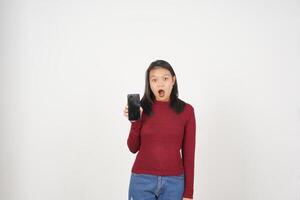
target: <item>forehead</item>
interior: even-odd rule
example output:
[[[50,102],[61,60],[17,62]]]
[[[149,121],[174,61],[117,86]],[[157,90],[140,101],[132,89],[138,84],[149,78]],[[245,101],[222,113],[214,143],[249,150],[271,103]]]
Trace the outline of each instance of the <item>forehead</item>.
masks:
[[[149,75],[150,79],[151,77],[166,76],[171,76],[171,74],[169,70],[162,68],[154,68],[150,71]]]

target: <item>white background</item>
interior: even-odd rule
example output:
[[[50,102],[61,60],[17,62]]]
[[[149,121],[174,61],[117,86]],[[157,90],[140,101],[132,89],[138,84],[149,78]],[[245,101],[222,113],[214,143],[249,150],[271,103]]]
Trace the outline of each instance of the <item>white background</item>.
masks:
[[[213,1],[140,1],[110,1],[2,0],[0,4],[1,30],[0,61],[1,107],[0,164],[0,200],[7,200],[126,200],[127,196],[130,172],[136,154],[129,153],[126,142],[131,124],[122,114],[126,101],[126,93],[144,93],[145,72],[150,63],[158,58],[170,62],[176,72],[179,89],[179,97],[194,106],[197,120],[197,133],[194,200],[300,200],[300,17],[300,1],[285,0]]]

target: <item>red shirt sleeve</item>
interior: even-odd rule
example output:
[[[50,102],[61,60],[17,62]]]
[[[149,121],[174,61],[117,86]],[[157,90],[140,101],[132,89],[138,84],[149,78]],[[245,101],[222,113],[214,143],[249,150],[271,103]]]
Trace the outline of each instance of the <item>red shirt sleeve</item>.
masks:
[[[184,166],[185,180],[185,187],[183,197],[188,198],[193,198],[194,176],[194,165],[195,149],[196,129],[196,123],[194,111],[194,109],[191,105],[191,108],[189,118],[186,123],[184,130],[184,136],[182,150],[183,162]]]
[[[140,119],[135,121],[131,121],[131,126],[129,134],[127,141],[127,145],[129,149],[132,153],[136,153],[140,148],[140,133],[142,125],[142,116]]]

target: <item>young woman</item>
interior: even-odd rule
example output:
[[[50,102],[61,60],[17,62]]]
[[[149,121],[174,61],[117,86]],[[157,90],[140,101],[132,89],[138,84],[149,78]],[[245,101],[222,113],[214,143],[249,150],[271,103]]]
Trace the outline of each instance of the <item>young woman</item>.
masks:
[[[144,95],[141,100],[141,118],[135,121],[131,121],[131,126],[127,142],[129,150],[133,153],[137,153],[131,172],[128,195],[128,200],[189,200],[193,199],[194,176],[194,163],[196,126],[194,110],[193,106],[178,98],[178,87],[175,73],[171,65],[167,62],[163,60],[156,60],[150,64],[146,72],[145,89]],[[128,106],[125,106],[124,115],[128,118]]]

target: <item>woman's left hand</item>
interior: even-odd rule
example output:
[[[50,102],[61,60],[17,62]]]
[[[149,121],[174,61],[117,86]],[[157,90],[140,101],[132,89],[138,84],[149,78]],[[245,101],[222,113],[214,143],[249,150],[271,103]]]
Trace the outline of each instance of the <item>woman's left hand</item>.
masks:
[[[192,200],[194,199],[188,198],[183,198],[183,200]]]

